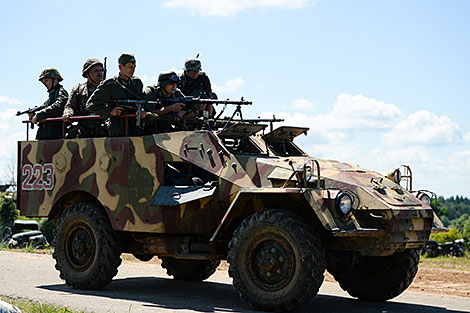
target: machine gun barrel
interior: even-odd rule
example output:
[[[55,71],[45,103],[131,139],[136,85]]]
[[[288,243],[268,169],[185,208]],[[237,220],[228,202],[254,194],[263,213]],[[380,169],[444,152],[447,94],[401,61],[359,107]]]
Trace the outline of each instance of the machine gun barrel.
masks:
[[[272,117],[274,118],[262,118],[250,119],[246,119],[234,120],[236,119],[226,117],[221,119],[218,119],[218,121],[226,124],[227,123],[240,123],[238,122],[247,123],[252,123],[256,124],[261,123],[269,123],[271,132],[273,129],[273,124],[277,122],[284,122],[284,119],[275,118],[275,116]]]
[[[155,101],[139,100],[117,100],[116,102],[119,106],[124,105],[134,105],[138,104],[142,105],[146,104],[157,105],[162,105],[176,103],[182,103],[187,105],[194,104],[216,104],[239,105],[252,105],[252,101],[241,100],[235,101],[237,100],[223,100],[205,99],[193,97],[178,97],[176,98],[170,98],[160,99]]]
[[[259,118],[257,119],[244,119],[243,121],[247,123],[254,123],[271,122],[269,123],[276,122],[282,122],[285,120],[283,119],[279,119],[275,118],[269,119],[270,118],[264,119]]]

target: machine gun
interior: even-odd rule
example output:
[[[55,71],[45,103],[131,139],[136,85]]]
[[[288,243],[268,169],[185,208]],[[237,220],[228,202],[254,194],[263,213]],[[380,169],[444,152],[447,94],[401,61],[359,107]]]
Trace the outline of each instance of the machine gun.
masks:
[[[247,123],[251,123],[255,124],[262,123],[269,123],[270,125],[270,131],[274,130],[273,129],[273,123],[278,122],[282,122],[285,120],[276,118],[273,114],[273,118],[267,118],[247,119],[237,120],[231,119],[231,120],[227,117],[220,119],[217,120],[217,122],[220,122],[225,124],[228,121],[230,121],[230,123],[240,122]]]
[[[125,109],[135,111],[136,113],[136,125],[139,126],[141,125],[141,111],[143,106],[148,105],[157,107],[166,106],[176,103],[183,103],[185,106],[185,111],[190,112],[196,112],[200,110],[203,104],[216,104],[233,105],[237,105],[237,109],[236,112],[240,112],[241,117],[241,105],[250,105],[253,103],[251,101],[247,101],[242,98],[242,99],[238,101],[230,100],[222,100],[204,99],[192,97],[186,97],[184,98],[170,98],[160,99],[155,101],[137,100],[117,100],[115,105]]]
[[[143,103],[147,103],[149,101],[137,100],[116,100],[116,105],[123,108],[127,110],[135,111],[136,115],[136,126],[139,127],[141,126],[141,119],[142,105]]]
[[[32,108],[30,108],[24,111],[17,111],[16,116],[21,116],[19,115],[34,113],[42,109],[43,107],[43,105],[39,105]],[[32,129],[34,128],[34,124],[32,123],[30,123],[30,128]]]

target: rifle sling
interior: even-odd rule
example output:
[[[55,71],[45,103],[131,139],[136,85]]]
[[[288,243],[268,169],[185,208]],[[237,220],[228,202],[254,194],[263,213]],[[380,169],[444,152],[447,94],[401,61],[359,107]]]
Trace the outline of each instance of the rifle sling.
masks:
[[[138,95],[134,92],[131,90],[126,86],[119,82],[117,78],[115,79],[114,79],[117,84],[125,90],[131,94],[139,100],[142,100],[142,97]]]

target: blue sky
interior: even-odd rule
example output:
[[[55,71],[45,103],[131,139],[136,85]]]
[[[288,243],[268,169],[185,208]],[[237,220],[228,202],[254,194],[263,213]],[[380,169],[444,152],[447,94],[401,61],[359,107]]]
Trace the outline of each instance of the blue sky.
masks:
[[[0,183],[16,155],[16,141],[25,139],[25,128],[14,115],[15,111],[43,103],[47,95],[46,90],[37,80],[40,71],[47,67],[57,67],[64,78],[63,85],[68,90],[81,81],[81,67],[86,58],[108,56],[108,78],[117,73],[117,58],[123,52],[133,52],[137,60],[136,75],[141,77],[146,85],[154,83],[160,71],[172,69],[180,71],[185,59],[200,53],[202,64],[220,98],[238,99],[243,96],[255,104],[245,110],[245,116],[275,116],[286,118],[286,124],[312,128],[308,135],[297,140],[312,156],[349,162],[383,173],[402,164],[410,164],[413,170],[415,187],[432,190],[446,197],[457,194],[470,197],[470,150],[469,97],[470,75],[470,1],[443,1],[241,0],[167,0],[163,1],[10,1],[2,3],[0,14],[1,58],[3,73],[0,84],[0,139],[4,143],[0,157]]]

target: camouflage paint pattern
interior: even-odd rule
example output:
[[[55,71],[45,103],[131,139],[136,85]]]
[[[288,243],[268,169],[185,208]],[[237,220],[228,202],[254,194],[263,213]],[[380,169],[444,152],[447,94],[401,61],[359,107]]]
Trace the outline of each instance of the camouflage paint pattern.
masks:
[[[267,155],[233,154],[224,145],[217,132],[202,130],[158,134],[140,137],[124,137],[35,141],[23,141],[18,143],[18,205],[22,216],[55,218],[61,211],[75,202],[95,200],[104,206],[114,229],[135,233],[154,233],[146,241],[147,250],[164,254],[169,250],[160,250],[158,234],[178,234],[182,236],[172,251],[188,253],[188,236],[203,236],[213,243],[226,242],[234,228],[247,213],[279,206],[283,208],[304,207],[312,211],[327,234],[326,247],[342,250],[355,250],[367,255],[387,255],[399,250],[422,247],[429,238],[433,220],[433,211],[405,189],[376,172],[363,169],[351,164],[330,160],[317,159],[308,156],[280,157],[271,152]],[[212,197],[203,197],[190,202],[174,206],[163,206],[151,205],[159,188],[165,181],[164,167],[167,162],[181,162],[191,164],[214,178],[217,188]],[[306,188],[295,187],[296,176],[285,188],[281,188],[292,174],[292,167],[299,168],[308,160],[317,160],[319,165],[321,188],[316,188],[316,173]],[[340,214],[334,205],[336,196],[345,190],[353,196],[353,211],[345,216]],[[260,135],[250,137],[265,152],[267,148]]]

